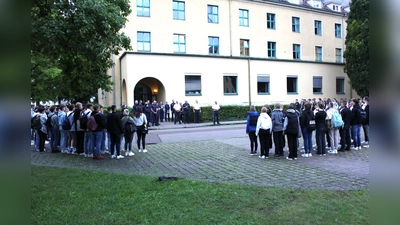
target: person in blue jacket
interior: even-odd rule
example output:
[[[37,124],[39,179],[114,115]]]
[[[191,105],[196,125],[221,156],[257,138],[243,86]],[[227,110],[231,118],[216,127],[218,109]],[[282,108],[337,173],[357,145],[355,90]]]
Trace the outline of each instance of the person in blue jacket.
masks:
[[[257,154],[258,144],[257,140],[256,131],[257,122],[259,115],[255,108],[255,106],[251,106],[247,117],[246,130],[246,134],[248,134],[250,140],[250,144],[251,150],[250,155],[255,155]]]

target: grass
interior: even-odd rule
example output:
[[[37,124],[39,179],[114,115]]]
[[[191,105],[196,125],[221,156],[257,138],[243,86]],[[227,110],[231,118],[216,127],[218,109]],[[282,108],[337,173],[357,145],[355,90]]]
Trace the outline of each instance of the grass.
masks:
[[[32,184],[31,191],[31,224],[169,224],[336,224],[369,224],[369,190],[341,191],[328,191],[280,188],[276,187],[264,187],[245,185],[237,185],[186,180],[156,182],[157,178],[123,174],[107,173],[95,171],[83,171],[72,169],[35,166],[31,166],[31,173]]]

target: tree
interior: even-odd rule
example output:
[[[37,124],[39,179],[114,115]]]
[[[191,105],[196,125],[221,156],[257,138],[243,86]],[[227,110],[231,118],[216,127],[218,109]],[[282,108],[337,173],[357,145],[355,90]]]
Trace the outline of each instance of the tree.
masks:
[[[87,0],[83,1],[69,0],[32,0],[31,15],[32,26],[31,35],[31,100],[36,101],[59,100],[64,99],[72,101],[80,101],[85,102],[97,94],[98,88],[108,92],[112,90],[112,82],[107,72],[113,65],[112,55],[118,55],[122,49],[131,49],[129,37],[119,31],[125,26],[128,16],[131,12],[129,0]]]
[[[369,96],[369,0],[353,0],[350,4],[350,11],[347,23],[347,32],[345,44],[346,44],[346,49],[344,53],[344,57],[346,60],[344,71],[349,77],[351,86],[360,97]]]

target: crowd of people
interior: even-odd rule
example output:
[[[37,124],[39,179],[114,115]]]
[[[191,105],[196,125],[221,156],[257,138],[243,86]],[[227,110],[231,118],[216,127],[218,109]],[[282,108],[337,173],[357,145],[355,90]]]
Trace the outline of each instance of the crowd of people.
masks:
[[[268,158],[273,146],[275,147],[275,157],[284,156],[284,149],[287,144],[288,154],[286,159],[291,160],[297,160],[299,150],[304,154],[300,155],[305,158],[312,157],[312,151],[315,146],[316,155],[320,156],[353,150],[360,150],[362,147],[369,148],[369,96],[360,99],[354,98],[349,101],[346,99],[315,99],[302,99],[300,103],[298,99],[289,105],[287,111],[283,110],[283,104],[278,103],[274,105],[273,111],[267,104],[261,108],[261,112],[259,115],[254,106],[251,106],[247,117],[246,129],[250,142],[250,155],[257,155],[263,159]],[[299,143],[299,138],[303,138],[304,147],[300,150]],[[364,142],[361,142],[361,126],[364,133]],[[258,140],[260,144],[260,152],[258,155]],[[315,140],[315,144],[313,144],[313,136]]]
[[[103,113],[103,107],[100,105],[87,104],[84,109],[82,103],[77,102],[76,104],[60,105],[48,107],[31,105],[31,129],[32,133],[31,138],[36,149],[36,151],[45,152],[45,144],[48,140],[52,153],[63,153],[77,155],[82,155],[96,159],[104,159],[104,154],[111,154],[111,158],[121,159],[125,157],[120,153],[122,138],[125,138],[125,156],[133,156],[132,145],[133,137],[136,132],[137,136],[137,148],[138,152],[147,152],[146,147],[146,138],[148,121],[146,115],[142,112],[142,108],[138,107],[134,112],[130,113],[128,109],[124,109],[122,115],[118,113],[115,105],[107,108],[108,112],[105,116]],[[108,141],[106,146],[106,136]]]

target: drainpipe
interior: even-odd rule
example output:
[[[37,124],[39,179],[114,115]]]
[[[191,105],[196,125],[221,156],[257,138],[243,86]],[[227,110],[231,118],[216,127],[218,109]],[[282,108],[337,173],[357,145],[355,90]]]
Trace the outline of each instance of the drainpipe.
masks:
[[[248,90],[249,102],[249,106],[253,105],[252,104],[251,95],[251,84],[250,79],[251,81],[250,76],[250,58],[248,58]]]
[[[231,11],[231,0],[229,0],[229,27],[230,43],[230,55],[232,58],[232,21],[231,16],[232,18]]]
[[[115,81],[115,69],[114,62],[115,64],[114,55],[112,55],[113,66],[112,67],[112,79],[114,84],[113,85],[113,105],[116,105],[116,101],[115,88],[116,90]]]

